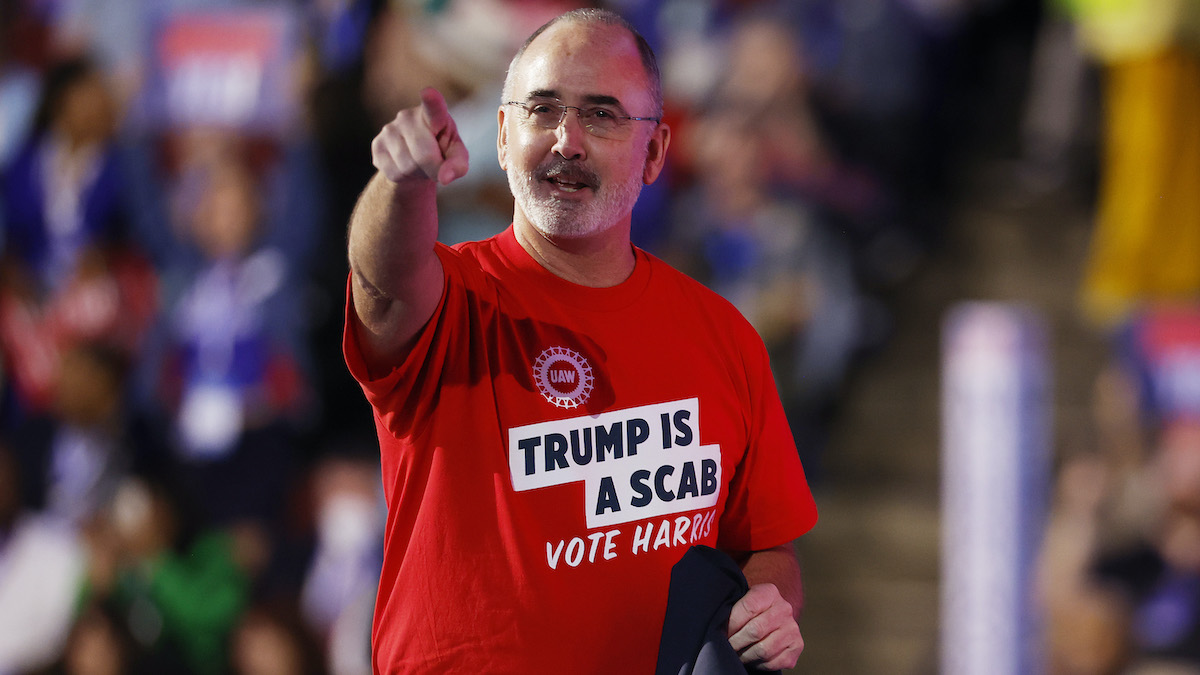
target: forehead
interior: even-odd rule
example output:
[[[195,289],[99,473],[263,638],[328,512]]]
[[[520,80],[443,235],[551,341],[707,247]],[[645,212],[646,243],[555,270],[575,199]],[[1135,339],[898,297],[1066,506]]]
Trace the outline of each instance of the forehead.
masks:
[[[537,37],[528,47],[513,71],[513,94],[520,99],[535,91],[554,92],[558,98],[569,102],[598,97],[614,97],[627,108],[640,110],[650,104],[649,81],[633,36],[622,27],[599,24],[588,24],[566,21],[553,26]]]

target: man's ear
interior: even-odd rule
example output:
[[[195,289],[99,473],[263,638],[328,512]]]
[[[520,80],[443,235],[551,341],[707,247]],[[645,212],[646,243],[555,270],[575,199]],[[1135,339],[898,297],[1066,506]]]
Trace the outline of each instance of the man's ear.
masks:
[[[652,133],[647,146],[647,154],[643,172],[643,182],[647,185],[652,184],[660,174],[665,164],[667,150],[670,144],[671,132],[668,124],[660,122]]]
[[[498,122],[497,153],[498,161],[501,169],[507,172],[507,145],[506,112],[504,106],[500,106],[498,110]]]

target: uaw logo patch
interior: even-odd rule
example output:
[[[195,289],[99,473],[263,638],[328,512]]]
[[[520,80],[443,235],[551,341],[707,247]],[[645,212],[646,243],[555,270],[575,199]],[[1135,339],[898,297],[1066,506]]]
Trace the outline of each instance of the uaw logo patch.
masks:
[[[547,401],[558,407],[568,409],[575,408],[586,402],[592,394],[594,383],[593,369],[586,359],[576,351],[565,347],[555,346],[544,350],[535,361],[533,368],[533,375],[540,392]]]

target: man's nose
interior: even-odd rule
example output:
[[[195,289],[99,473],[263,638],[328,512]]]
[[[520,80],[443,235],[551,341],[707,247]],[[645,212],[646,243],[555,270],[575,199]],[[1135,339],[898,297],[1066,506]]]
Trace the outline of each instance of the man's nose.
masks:
[[[584,127],[577,111],[573,108],[566,108],[563,116],[555,130],[556,140],[552,150],[566,159],[581,159],[586,157],[586,151],[584,145],[584,140],[588,133]]]

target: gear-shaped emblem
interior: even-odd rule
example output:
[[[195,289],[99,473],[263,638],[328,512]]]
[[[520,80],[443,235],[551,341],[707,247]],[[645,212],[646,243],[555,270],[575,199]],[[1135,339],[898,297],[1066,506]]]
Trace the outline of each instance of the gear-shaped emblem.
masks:
[[[533,375],[538,388],[547,401],[561,408],[575,408],[587,401],[593,390],[594,378],[591,366],[583,356],[574,350],[564,347],[551,347],[540,353],[533,366]]]

